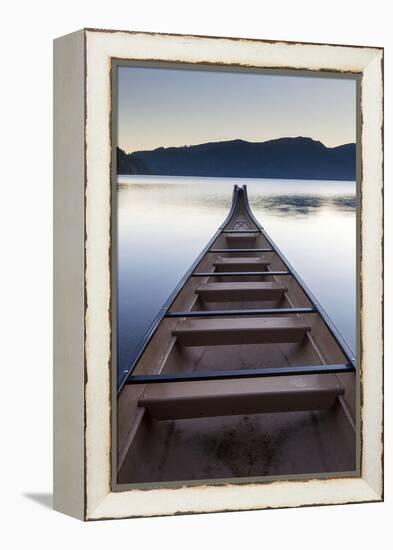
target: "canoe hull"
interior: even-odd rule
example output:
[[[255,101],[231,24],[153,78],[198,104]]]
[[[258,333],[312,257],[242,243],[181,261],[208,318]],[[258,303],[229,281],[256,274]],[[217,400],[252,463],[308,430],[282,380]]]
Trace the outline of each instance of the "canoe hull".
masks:
[[[340,472],[357,472],[356,416],[356,378],[352,355],[317,302],[251,213],[245,188],[235,188],[233,204],[229,216],[174,292],[152,327],[126,382],[120,388],[117,405],[118,483],[147,483],[251,477],[336,474]],[[242,372],[269,369],[275,373],[284,367],[286,376],[240,379]],[[149,382],[137,383],[138,376],[164,375],[166,384]],[[324,374],[323,367],[336,364],[344,373]],[[179,373],[184,378],[200,374],[200,381],[176,382]],[[203,373],[217,373],[217,380],[211,381]],[[292,368],[300,369],[300,373],[290,372]]]

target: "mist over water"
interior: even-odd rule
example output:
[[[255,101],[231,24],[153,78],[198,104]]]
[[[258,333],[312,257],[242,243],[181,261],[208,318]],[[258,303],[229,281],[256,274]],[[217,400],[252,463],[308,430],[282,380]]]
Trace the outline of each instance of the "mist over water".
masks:
[[[237,179],[143,176],[118,176],[118,184],[118,374],[120,380],[136,356],[139,344],[154,318],[178,282],[227,216],[231,203],[233,185],[247,184],[250,203],[253,213],[308,286],[329,315],[351,348],[356,352],[356,182],[285,180],[245,180]]]

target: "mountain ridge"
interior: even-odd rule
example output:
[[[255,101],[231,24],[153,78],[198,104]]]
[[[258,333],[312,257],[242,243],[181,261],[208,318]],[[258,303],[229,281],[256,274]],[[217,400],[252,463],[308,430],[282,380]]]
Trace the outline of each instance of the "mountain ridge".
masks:
[[[138,151],[128,154],[117,147],[117,174],[129,175],[197,176],[202,177],[234,177],[302,179],[356,180],[356,144],[350,143],[330,148],[318,141],[308,137],[299,136],[279,138],[262,142],[252,142],[240,139],[226,141],[210,142],[195,145],[175,147],[160,147],[153,150]]]

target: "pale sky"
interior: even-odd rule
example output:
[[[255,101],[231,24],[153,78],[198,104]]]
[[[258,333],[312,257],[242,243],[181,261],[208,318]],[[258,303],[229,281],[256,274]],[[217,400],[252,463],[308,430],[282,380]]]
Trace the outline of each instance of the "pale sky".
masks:
[[[356,141],[356,80],[345,78],[292,76],[259,74],[254,73],[122,66],[118,68],[118,145],[127,152],[154,149],[158,147],[183,146],[215,141],[242,139],[256,142],[282,137],[310,137],[331,147]]]

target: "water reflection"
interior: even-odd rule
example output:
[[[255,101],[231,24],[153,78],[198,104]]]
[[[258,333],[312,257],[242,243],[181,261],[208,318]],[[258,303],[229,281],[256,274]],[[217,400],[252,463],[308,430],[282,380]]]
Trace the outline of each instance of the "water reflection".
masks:
[[[343,196],[341,197],[334,197],[332,200],[332,204],[333,202],[335,208],[346,212],[353,212],[356,208],[357,203],[356,196]]]
[[[267,190],[260,189],[258,195],[254,197],[253,204],[263,209],[273,211],[278,215],[306,215],[314,213],[317,209],[326,208],[346,212],[350,212],[356,210],[356,194],[339,195],[317,194],[303,194],[301,189],[296,193],[277,193],[277,190]],[[203,192],[199,189],[195,189],[193,184],[186,194],[188,184],[175,183],[170,185],[166,184],[146,184],[138,183],[138,191],[145,192],[148,197],[158,193],[164,202],[169,202],[173,205],[178,204],[184,204],[185,195],[188,194],[188,198],[193,200],[194,206],[220,208],[218,207],[229,208],[231,201],[231,193],[218,193],[207,187],[202,183]],[[119,186],[119,193],[125,192],[129,188],[132,192],[136,184],[124,183]],[[256,185],[248,184],[253,190]]]
[[[240,185],[247,183],[251,207],[254,214],[315,294],[351,347],[355,350],[355,314],[356,292],[355,276],[356,260],[356,196],[354,182],[329,182],[274,180],[241,180],[196,178],[156,178],[128,179],[118,187],[118,366],[120,375],[133,361],[140,341],[160,308],[185,272],[228,214],[234,183]]]
[[[329,201],[316,196],[286,195],[277,195],[275,196],[265,197],[261,202],[260,206],[275,212],[278,215],[308,215],[314,210],[320,208],[328,203]]]
[[[314,195],[284,195],[267,196],[261,197],[254,203],[262,209],[267,209],[274,212],[278,215],[293,215],[304,216],[315,213],[316,210],[323,208],[330,208],[334,210],[345,211],[353,211],[356,207],[356,198],[351,196],[338,196],[330,197]]]

